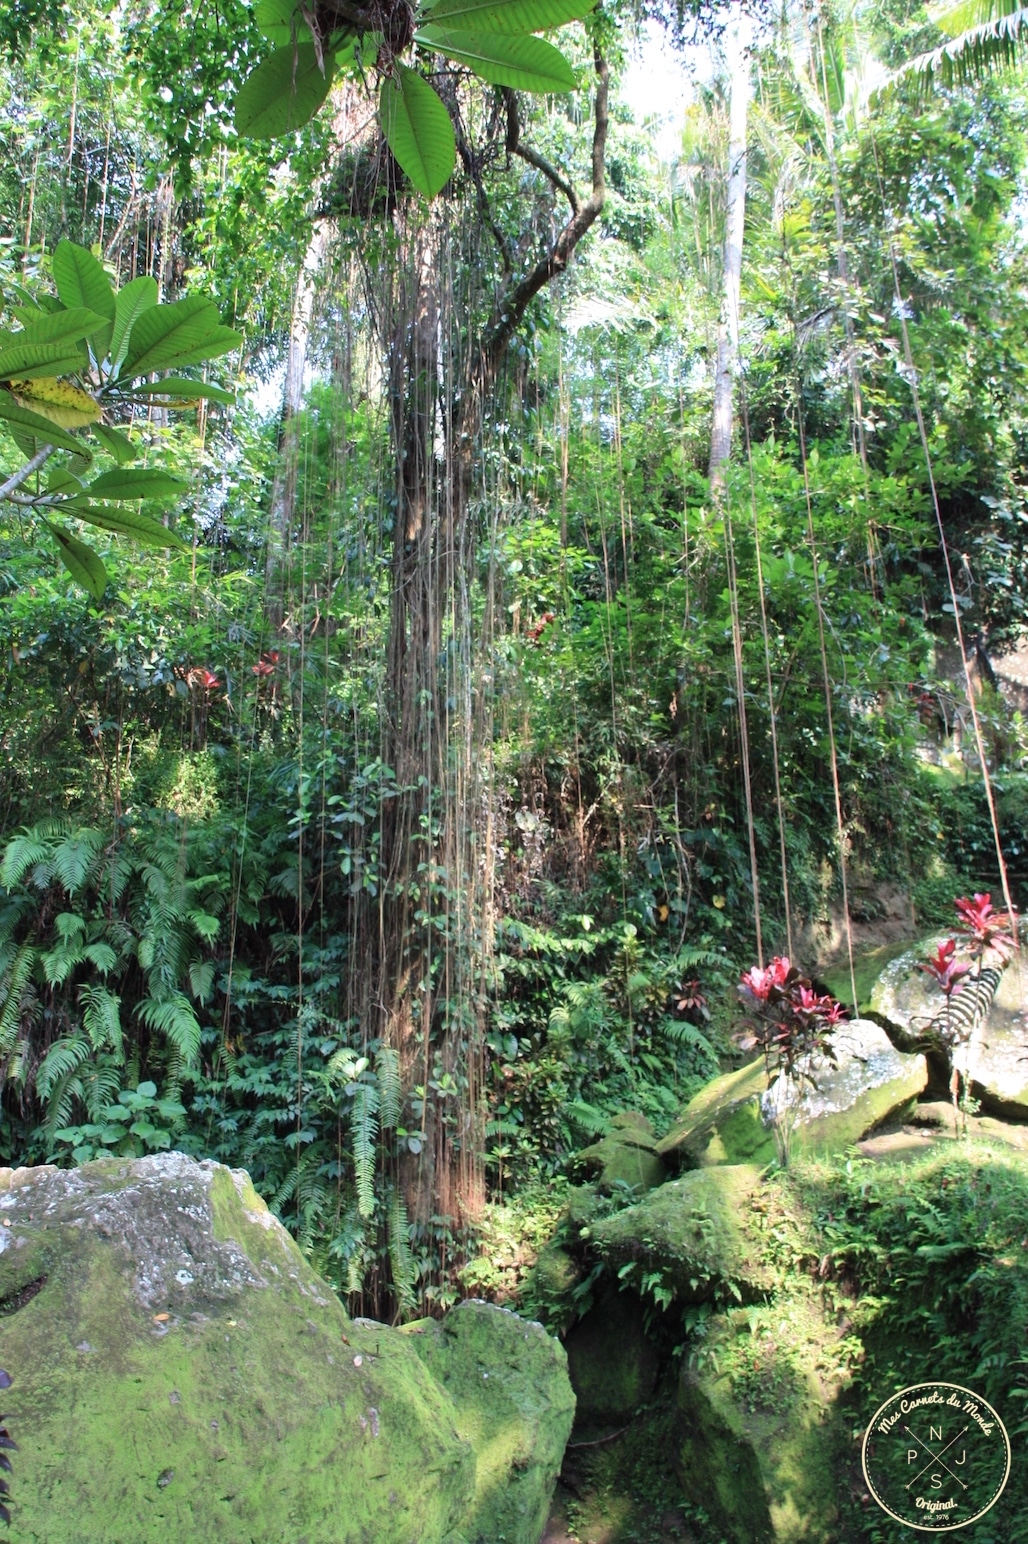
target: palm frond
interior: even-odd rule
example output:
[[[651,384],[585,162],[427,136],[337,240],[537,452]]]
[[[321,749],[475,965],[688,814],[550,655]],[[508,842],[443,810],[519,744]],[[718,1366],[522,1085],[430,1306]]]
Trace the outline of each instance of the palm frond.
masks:
[[[991,76],[1018,65],[1028,54],[1028,9],[1019,7],[1011,11],[996,15],[960,33],[933,51],[916,56],[894,73],[876,95],[880,98],[902,82],[911,82],[920,100],[926,100],[937,88],[952,89],[981,84]],[[1003,5],[1004,0],[996,0],[993,13]]]

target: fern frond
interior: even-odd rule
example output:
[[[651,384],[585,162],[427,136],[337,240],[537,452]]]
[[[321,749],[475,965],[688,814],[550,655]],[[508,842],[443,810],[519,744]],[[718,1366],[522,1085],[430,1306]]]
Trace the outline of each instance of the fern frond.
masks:
[[[611,1118],[602,1111],[582,1100],[571,1100],[564,1107],[567,1116],[590,1135],[604,1135],[609,1128]]]
[[[40,954],[40,963],[43,969],[45,979],[50,987],[63,986],[72,974],[76,966],[80,964],[84,957],[82,949],[76,946],[69,947],[63,942],[59,942],[53,949]]]
[[[0,867],[0,885],[9,890],[20,884],[30,869],[48,865],[52,855],[50,841],[45,837],[40,828],[27,828],[12,839],[6,847]],[[49,881],[48,876],[41,885],[37,883],[37,888],[45,888]]]
[[[201,1027],[188,1000],[183,993],[176,991],[162,998],[147,997],[137,1006],[136,1013],[149,1028],[163,1035],[180,1054],[187,1067],[193,1065],[199,1052]]]
[[[78,1082],[90,1121],[98,1123],[104,1119],[104,1113],[108,1106],[116,1102],[121,1089],[121,1069],[106,1058],[101,1061],[90,1061],[79,1071]]]
[[[376,1056],[376,1067],[379,1089],[379,1113],[382,1126],[393,1128],[399,1123],[401,1109],[401,1086],[398,1050],[392,1047],[381,1046]]]
[[[100,941],[87,944],[81,950],[82,957],[90,961],[101,975],[107,976],[115,967],[117,963],[117,956],[110,944]]]
[[[188,975],[191,991],[196,999],[202,1004],[206,1003],[212,992],[215,972],[214,961],[195,959],[188,965]]]
[[[18,950],[0,981],[0,1004],[0,1055],[8,1055],[14,1048],[22,1021],[25,997],[36,959],[36,950],[26,942]]]
[[[371,1218],[375,1206],[374,1185],[375,1159],[375,1147],[378,1125],[377,1120],[378,1090],[369,1083],[360,1083],[355,1091],[352,1110],[353,1154],[359,1214],[364,1218]]]
[[[91,1047],[88,1040],[80,1033],[57,1041],[51,1046],[39,1067],[36,1077],[36,1091],[44,1101],[49,1101],[60,1083],[78,1070],[91,1056]]]
[[[123,1042],[120,1015],[121,999],[100,985],[85,987],[79,996],[83,1011],[83,1024],[94,1050],[110,1049],[120,1062],[123,1058]]]
[[[417,1304],[414,1289],[416,1277],[415,1265],[410,1248],[410,1229],[404,1204],[398,1193],[394,1191],[391,1199],[388,1216],[388,1245],[394,1290],[401,1309],[406,1312],[412,1312]]]
[[[92,828],[83,828],[69,833],[56,847],[53,854],[53,872],[69,896],[74,895],[90,875],[103,842],[102,833]]]

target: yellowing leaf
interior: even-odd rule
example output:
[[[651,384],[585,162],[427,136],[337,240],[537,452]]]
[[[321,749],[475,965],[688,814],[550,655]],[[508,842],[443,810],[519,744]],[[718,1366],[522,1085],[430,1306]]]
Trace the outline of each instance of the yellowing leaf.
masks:
[[[19,404],[64,429],[80,428],[99,421],[102,414],[102,408],[89,393],[69,383],[53,377],[43,377],[35,379],[10,381],[9,389]]]

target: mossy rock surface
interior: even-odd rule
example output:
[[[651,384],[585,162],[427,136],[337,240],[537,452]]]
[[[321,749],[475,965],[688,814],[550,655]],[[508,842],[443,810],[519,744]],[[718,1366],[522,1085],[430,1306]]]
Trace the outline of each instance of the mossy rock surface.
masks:
[[[540,1540],[575,1413],[575,1399],[568,1376],[566,1351],[541,1326],[486,1302],[467,1302],[452,1310],[443,1321],[422,1321],[401,1332],[432,1374],[450,1396],[455,1407],[457,1431],[475,1453],[475,1499],[461,1530],[469,1544],[536,1544]]]
[[[0,1173],[0,1300],[8,1306],[0,1325],[0,1360],[14,1379],[8,1406],[18,1451],[15,1473],[16,1537],[29,1544],[281,1544],[458,1544],[476,1510],[476,1457],[452,1397],[405,1336],[384,1326],[354,1324],[241,1173],[172,1153],[134,1161],[104,1160],[70,1172],[47,1169]]]
[[[810,1069],[812,1081],[804,1083],[798,1094],[781,1078],[769,1093],[762,1059],[713,1081],[692,1100],[657,1149],[680,1167],[708,1166],[724,1163],[768,1163],[777,1156],[772,1121],[777,1105],[787,1103],[790,1151],[797,1156],[820,1156],[844,1151],[909,1105],[926,1089],[928,1073],[924,1057],[896,1051],[882,1028],[864,1019],[841,1024],[835,1036],[836,1061],[823,1060]]]
[[[579,1427],[627,1422],[653,1394],[662,1364],[659,1350],[646,1333],[644,1305],[634,1292],[619,1291],[612,1283],[601,1292],[590,1311],[568,1332],[565,1341],[571,1380],[577,1399],[577,1423]]]
[[[610,1193],[620,1186],[629,1186],[640,1195],[662,1183],[667,1173],[663,1159],[657,1153],[652,1127],[648,1119],[638,1112],[624,1112],[614,1117],[608,1131],[600,1140],[579,1152],[573,1161],[572,1172],[576,1178],[590,1179],[601,1192]]]
[[[643,1289],[645,1277],[658,1277],[660,1285],[684,1303],[737,1298],[751,1300],[769,1289],[772,1279],[761,1260],[759,1246],[746,1227],[749,1204],[760,1183],[760,1169],[754,1165],[734,1165],[693,1171],[650,1192],[638,1204],[594,1224],[591,1233],[596,1250],[616,1271],[632,1263],[636,1270],[627,1276],[633,1286]]]
[[[839,1331],[827,1323],[814,1293],[780,1294],[761,1312],[727,1311],[710,1320],[699,1363],[683,1367],[678,1394],[679,1430],[676,1463],[685,1496],[706,1510],[718,1534],[733,1544],[835,1544],[838,1538],[838,1457],[845,1439],[834,1403],[839,1383],[824,1381],[824,1367]]]
[[[761,1117],[761,1098],[767,1084],[763,1060],[758,1060],[715,1079],[695,1095],[657,1147],[658,1153],[676,1167],[686,1169],[709,1165],[747,1163],[766,1164],[775,1158],[774,1136]]]

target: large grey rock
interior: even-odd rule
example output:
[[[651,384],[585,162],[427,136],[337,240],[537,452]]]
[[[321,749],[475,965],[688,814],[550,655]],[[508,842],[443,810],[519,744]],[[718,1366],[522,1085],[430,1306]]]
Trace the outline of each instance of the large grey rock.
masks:
[[[662,1155],[684,1167],[747,1162],[765,1163],[775,1158],[774,1121],[779,1110],[786,1110],[791,1150],[795,1155],[821,1155],[844,1150],[916,1099],[928,1083],[924,1057],[895,1050],[883,1029],[865,1019],[840,1024],[834,1039],[837,1063],[824,1058],[807,1068],[814,1080],[791,1084],[781,1077],[769,1092],[762,1060],[716,1080],[696,1096],[657,1148]]]
[[[1028,1031],[1025,1024],[1028,1011],[1028,950],[1022,948],[1004,968],[1004,961],[992,952],[984,961],[987,970],[999,972],[999,982],[985,1014],[976,1019],[966,1044],[957,1047],[953,1063],[968,1080],[971,1092],[988,1114],[1018,1121],[1028,1121]],[[872,993],[872,1008],[903,1030],[916,1033],[919,1028],[943,1018],[946,1002],[930,976],[916,967],[952,934],[937,934],[895,959],[882,973]],[[959,991],[953,1001],[959,1004]]]
[[[884,1030],[870,1020],[858,1019],[839,1024],[833,1036],[834,1061],[824,1057],[813,1059],[803,1069],[806,1076],[797,1081],[780,1078],[762,1097],[762,1114],[767,1125],[780,1117],[792,1128],[792,1142],[796,1150],[811,1155],[841,1151],[856,1142],[883,1121],[912,1103],[927,1085],[927,1068],[923,1055],[900,1052],[892,1044]]]
[[[463,1544],[477,1510],[475,1428],[446,1387],[444,1354],[430,1369],[407,1337],[385,1326],[352,1321],[239,1171],[168,1154],[139,1160],[104,1160],[76,1170],[0,1170],[0,1361],[14,1380],[8,1404],[19,1447],[15,1477],[15,1537],[30,1544],[273,1544]],[[536,1365],[539,1394],[567,1411],[571,1396],[562,1354],[556,1347]],[[506,1367],[506,1321],[494,1344],[501,1369]],[[529,1544],[514,1514],[508,1537]],[[493,1467],[501,1494],[507,1477],[499,1460]],[[480,1354],[488,1360],[489,1336],[481,1334]]]

